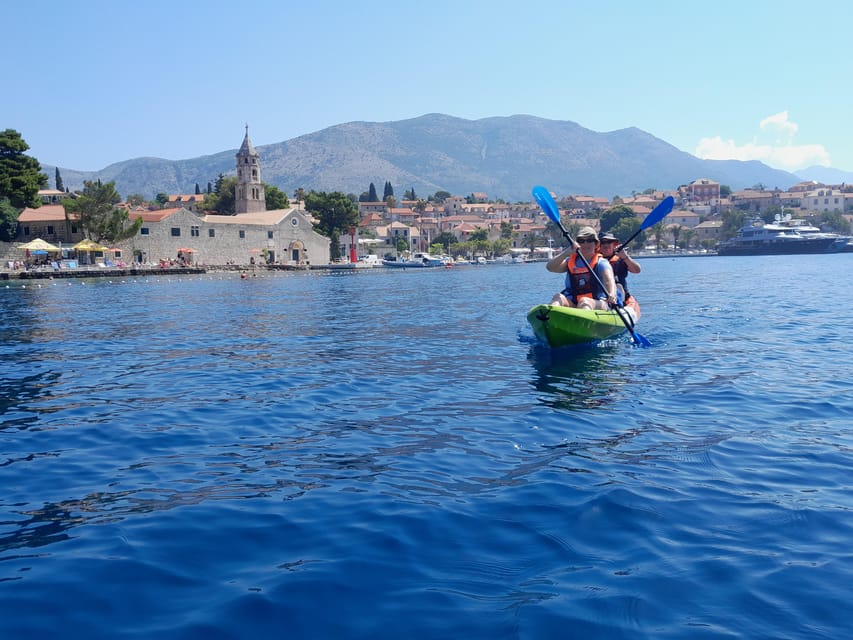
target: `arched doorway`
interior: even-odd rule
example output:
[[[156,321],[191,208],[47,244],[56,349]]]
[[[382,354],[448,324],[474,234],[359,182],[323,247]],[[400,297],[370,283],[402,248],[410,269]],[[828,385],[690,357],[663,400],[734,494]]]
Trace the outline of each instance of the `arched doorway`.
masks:
[[[288,249],[292,263],[299,264],[305,260],[306,256],[306,251],[304,245],[301,241],[297,240],[289,244]]]

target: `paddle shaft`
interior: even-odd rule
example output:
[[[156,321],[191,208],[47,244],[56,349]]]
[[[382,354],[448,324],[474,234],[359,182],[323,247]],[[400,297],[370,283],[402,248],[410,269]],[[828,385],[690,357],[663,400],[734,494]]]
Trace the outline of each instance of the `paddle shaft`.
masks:
[[[626,241],[617,246],[616,253],[620,251],[634,239],[643,231],[649,227],[659,222],[671,212],[674,204],[674,197],[668,196],[657,205],[646,217],[636,232],[629,237]]]

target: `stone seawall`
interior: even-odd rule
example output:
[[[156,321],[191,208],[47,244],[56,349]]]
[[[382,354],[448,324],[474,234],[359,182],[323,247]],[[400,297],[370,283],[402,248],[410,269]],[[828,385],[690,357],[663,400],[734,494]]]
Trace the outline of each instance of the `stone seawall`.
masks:
[[[98,278],[111,277],[134,276],[176,275],[189,274],[204,274],[208,270],[204,268],[197,268],[188,267],[184,268],[147,269],[129,268],[74,269],[11,271],[0,272],[0,280],[25,280],[71,278]]]

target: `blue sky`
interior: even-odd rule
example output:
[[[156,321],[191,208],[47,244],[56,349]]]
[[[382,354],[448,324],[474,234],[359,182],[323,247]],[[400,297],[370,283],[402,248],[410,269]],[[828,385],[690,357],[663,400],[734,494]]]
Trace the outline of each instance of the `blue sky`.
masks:
[[[275,143],[345,122],[401,120],[435,112],[470,119],[521,114],[571,121],[598,132],[637,127],[698,157],[758,159],[773,167],[793,171],[816,163],[853,172],[853,129],[850,125],[853,58],[853,4],[845,0],[751,0],[706,2],[655,0],[542,1],[464,0],[329,1],[255,0],[250,3],[221,1],[32,0],[4,3],[4,33],[0,45],[4,68],[4,94],[0,101],[0,127],[19,130],[40,162],[78,170],[99,170],[114,162],[145,156],[182,160],[238,147],[247,122],[255,145]]]

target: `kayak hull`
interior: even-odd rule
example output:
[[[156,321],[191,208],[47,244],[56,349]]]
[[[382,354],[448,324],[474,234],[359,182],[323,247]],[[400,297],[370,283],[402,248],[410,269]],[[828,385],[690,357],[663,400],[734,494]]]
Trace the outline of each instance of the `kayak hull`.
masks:
[[[542,304],[532,307],[526,316],[536,337],[550,346],[556,348],[593,342],[615,337],[626,331],[625,325],[616,311],[611,310],[601,311]],[[622,312],[630,323],[639,319],[639,307],[633,300],[623,308]]]

